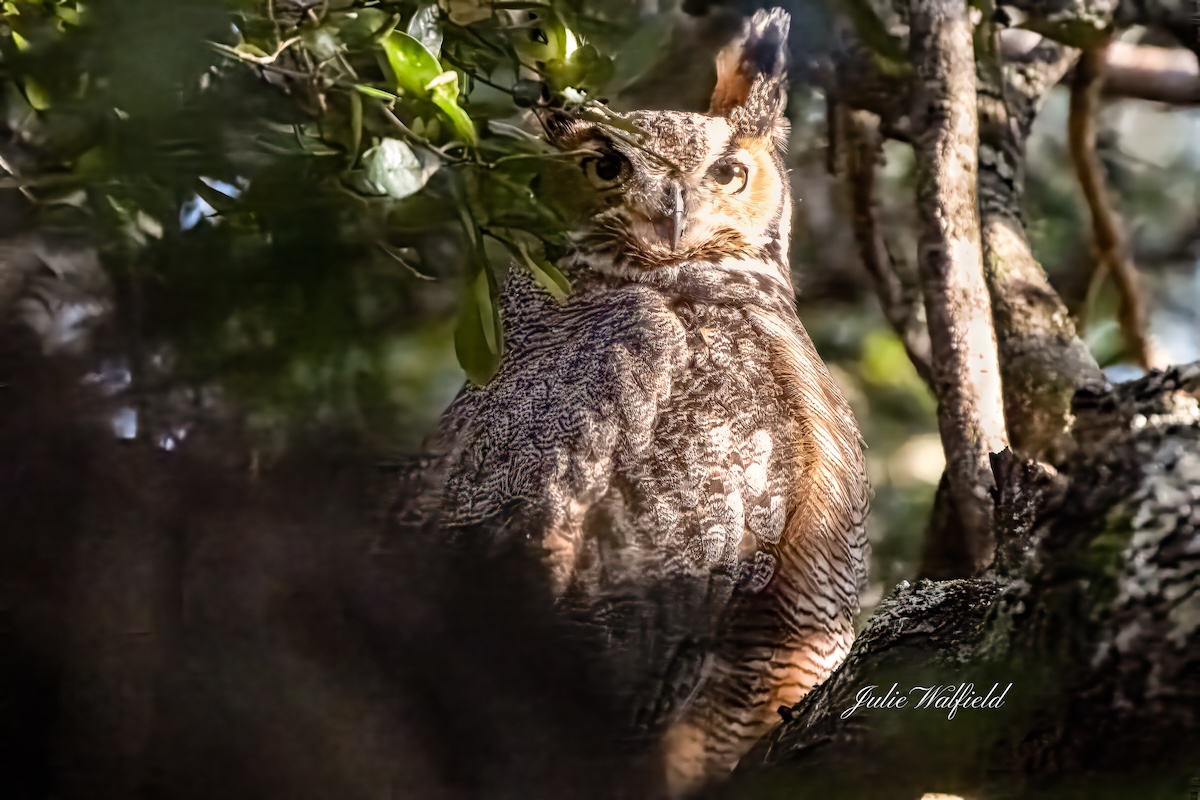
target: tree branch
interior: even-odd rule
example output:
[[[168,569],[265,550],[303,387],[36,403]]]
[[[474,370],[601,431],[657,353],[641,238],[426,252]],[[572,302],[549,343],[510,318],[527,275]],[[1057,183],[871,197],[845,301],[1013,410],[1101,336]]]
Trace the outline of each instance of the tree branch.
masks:
[[[1057,463],[1070,448],[1071,399],[1077,389],[1104,383],[1103,376],[1085,344],[1079,339],[1067,309],[1032,253],[1021,216],[1025,183],[1025,142],[1043,98],[1068,70],[1075,59],[1075,51],[1044,40],[1018,61],[1002,66],[996,49],[982,45],[978,64],[980,139],[979,160],[979,198],[986,277],[991,298],[1003,377],[1006,420],[1013,447],[1022,456]],[[995,35],[985,29],[981,36]]]
[[[1200,44],[1196,23],[1197,10],[1192,0],[1003,0],[1002,7],[1011,24],[1016,24],[1068,46],[1087,50],[1104,42],[1112,29],[1141,25],[1172,33],[1184,47],[1196,51]]]
[[[839,18],[835,24],[831,63],[817,73],[827,92],[836,93],[840,101],[853,108],[871,111],[880,117],[880,129],[890,138],[911,142],[911,132],[907,116],[911,103],[911,77],[893,69],[858,38],[857,27],[849,20]],[[1112,96],[1182,105],[1200,104],[1200,69],[1196,55],[1185,50],[1112,42],[1106,62],[1105,93]],[[1000,31],[1001,54],[1005,64],[1027,62],[1034,51],[1050,46],[1041,33],[1021,28],[1007,28]],[[1196,36],[1200,39],[1200,24],[1192,23]]]
[[[1137,270],[1131,259],[1119,216],[1108,194],[1103,166],[1096,152],[1096,121],[1103,82],[1107,47],[1102,45],[1083,53],[1076,68],[1072,83],[1068,127],[1068,146],[1079,183],[1091,216],[1093,246],[1096,255],[1091,282],[1095,286],[1106,274],[1112,277],[1119,299],[1118,320],[1126,345],[1135,361],[1144,369],[1164,366],[1147,334],[1146,312],[1138,284]]]
[[[1103,90],[1106,95],[1160,102],[1176,105],[1200,105],[1200,64],[1195,55],[1184,50],[1132,44],[1113,40],[1107,48]]]
[[[1111,41],[1107,47],[1104,68],[1103,92],[1106,96],[1159,102],[1175,105],[1200,105],[1200,64],[1195,55],[1183,49],[1134,44],[1120,41]],[[1041,43],[1043,37],[1032,31],[1020,29],[1006,29],[1001,32],[1001,51],[1005,62],[1024,61],[1031,51]]]
[[[921,227],[918,243],[920,273],[929,327],[940,430],[947,461],[949,485],[976,572],[987,566],[993,549],[991,488],[993,484],[988,455],[1007,447],[998,356],[988,289],[984,276],[976,190],[978,139],[975,68],[971,26],[966,5],[958,0],[932,0],[913,5],[910,43],[917,74],[912,115],[919,178],[917,196]]]
[[[877,165],[882,155],[882,142],[877,123],[869,112],[853,111],[839,105],[831,110],[840,120],[833,128],[843,138],[839,149],[844,151],[845,173],[851,204],[852,225],[860,256],[874,283],[876,293],[885,316],[903,343],[914,368],[927,385],[933,386],[932,356],[928,330],[923,319],[924,309],[919,287],[905,281],[878,225],[877,218],[878,199],[875,192]]]

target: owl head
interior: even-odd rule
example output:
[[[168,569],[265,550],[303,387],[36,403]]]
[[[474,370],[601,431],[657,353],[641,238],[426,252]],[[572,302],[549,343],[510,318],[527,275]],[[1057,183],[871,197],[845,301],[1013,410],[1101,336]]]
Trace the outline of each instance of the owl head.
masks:
[[[639,111],[602,120],[557,114],[544,120],[553,144],[572,155],[597,200],[576,238],[580,253],[592,268],[636,279],[683,267],[715,270],[748,268],[768,273],[791,288],[788,260],[791,208],[789,187],[783,157],[790,129],[785,115],[787,43],[790,18],[782,9],[757,12],[716,59],[718,81],[707,114],[667,111]]]

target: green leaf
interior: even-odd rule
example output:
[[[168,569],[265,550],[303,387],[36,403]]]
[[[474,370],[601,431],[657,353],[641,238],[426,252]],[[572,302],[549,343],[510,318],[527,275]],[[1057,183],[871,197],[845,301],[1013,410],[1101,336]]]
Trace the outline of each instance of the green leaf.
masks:
[[[332,13],[328,18],[337,25],[339,38],[350,47],[365,46],[374,41],[375,37],[389,31],[385,30],[391,16],[378,8],[357,8],[350,12]]]
[[[572,291],[572,286],[568,278],[554,265],[547,260],[538,258],[534,259],[534,263],[538,266],[547,279],[553,282],[561,296],[560,300],[565,301]],[[554,289],[547,284],[543,282],[543,284],[552,295],[557,295]]]
[[[478,141],[473,122],[468,114],[458,105],[458,73],[444,71],[438,61],[422,43],[406,33],[394,31],[381,43],[389,66],[396,80],[396,85],[410,96],[431,101],[445,114],[452,124],[455,132],[467,145],[474,147]]]
[[[252,43],[246,42],[242,42],[232,49],[237,53],[243,54],[248,56],[255,60],[270,59],[270,54]]]
[[[569,62],[578,73],[575,86],[584,86],[597,91],[604,88],[614,74],[614,65],[612,59],[599,53],[594,46],[588,44],[578,49],[571,55]]]
[[[494,301],[490,269],[486,264],[480,275],[476,279],[473,286],[475,298],[479,306],[481,323],[486,343],[491,354],[498,358],[501,352],[502,340],[502,331],[499,316],[499,310]]]
[[[522,246],[521,251],[524,263],[538,282],[544,288],[560,303],[565,302],[571,291],[571,285],[568,279],[553,265],[543,259],[532,256]]]
[[[80,18],[78,10],[61,4],[56,10],[57,16],[67,24],[75,26],[80,26]]]
[[[472,252],[477,252],[481,244],[481,235],[478,227],[472,216],[473,205],[469,197],[464,198],[461,192],[455,192],[455,206]]]
[[[24,94],[30,106],[37,111],[44,111],[50,108],[51,102],[48,93],[35,81],[31,78],[27,78],[23,82]]]
[[[426,138],[432,141],[437,141],[441,133],[441,125],[439,119],[435,117],[431,117],[426,123],[424,127],[424,134]]]
[[[501,238],[497,240],[522,264],[527,268],[540,285],[544,288],[559,302],[565,302],[571,291],[571,285],[569,281],[556,267],[540,256],[531,254],[525,243]]]
[[[355,89],[360,93],[367,96],[387,101],[393,101],[397,99],[395,94],[369,86],[361,84],[355,84]]]
[[[499,364],[499,320],[492,302],[490,287],[486,268],[481,268],[464,293],[455,332],[455,349],[458,360],[470,380],[477,385],[484,385],[494,376]]]
[[[387,212],[386,224],[389,233],[402,240],[413,234],[420,234],[445,228],[453,219],[456,210],[454,202],[446,197],[427,192],[418,196],[414,195],[391,204]]]
[[[536,19],[532,20],[526,25],[516,29],[524,36],[516,46],[534,60],[548,63],[552,61],[565,61],[580,45],[576,34],[568,28],[561,16],[555,9],[548,5],[517,3],[496,3],[493,7],[529,11],[536,14]],[[528,32],[540,32],[541,36],[536,38],[531,37]]]
[[[381,42],[386,59],[396,81],[397,87],[410,95],[421,98],[429,97],[426,87],[438,77],[443,71],[438,61],[425,47],[422,43],[405,33],[394,31]]]
[[[21,82],[25,97],[30,106],[37,111],[44,111],[50,107],[50,99],[48,94],[33,78],[25,78]],[[26,52],[31,46],[30,42],[18,32],[13,30],[11,34],[14,44],[19,51]]]
[[[419,156],[407,143],[397,139],[387,138],[363,155],[364,170],[362,175],[365,180],[364,190],[401,200],[421,190],[441,164],[436,158]]]
[[[335,30],[329,26],[305,30],[302,35],[304,43],[319,62],[325,62],[334,58],[342,47],[341,43]]]
[[[553,9],[549,4],[530,0],[501,0],[501,2],[496,2],[491,4],[495,9],[510,10],[530,10],[548,13],[552,13]]]
[[[473,121],[463,108],[458,104],[458,76],[456,72],[448,72],[438,77],[452,76],[452,80],[440,82],[434,85],[431,98],[433,102],[448,118],[452,124],[455,132],[464,142],[471,146],[475,146],[477,142],[477,137]]]
[[[673,18],[667,15],[658,15],[647,20],[623,42],[615,54],[614,63],[615,70],[614,79],[617,89],[626,87],[647,73],[662,57],[670,41],[671,34],[675,23]]]

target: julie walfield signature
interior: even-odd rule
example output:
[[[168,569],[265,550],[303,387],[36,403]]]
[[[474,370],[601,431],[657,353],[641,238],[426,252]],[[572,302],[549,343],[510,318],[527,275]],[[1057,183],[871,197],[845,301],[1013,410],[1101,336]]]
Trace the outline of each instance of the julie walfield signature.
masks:
[[[960,709],[996,709],[1002,707],[1006,695],[1013,686],[1011,682],[1002,687],[996,682],[984,695],[977,691],[974,682],[955,685],[916,686],[901,691],[895,683],[882,694],[878,694],[879,685],[868,685],[858,692],[855,704],[840,715],[842,719],[848,718],[861,708],[872,709],[900,709],[909,708],[922,709],[933,708],[947,710],[947,718],[952,720]]]

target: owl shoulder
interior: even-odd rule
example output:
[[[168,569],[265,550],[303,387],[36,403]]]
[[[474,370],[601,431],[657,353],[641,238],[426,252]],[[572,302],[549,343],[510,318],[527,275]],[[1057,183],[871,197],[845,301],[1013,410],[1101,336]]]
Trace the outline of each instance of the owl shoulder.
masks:
[[[633,283],[614,284],[583,280],[565,301],[559,302],[525,270],[515,269],[508,276],[501,298],[501,312],[506,343],[512,354],[503,366],[520,368],[530,349],[554,349],[564,352],[589,351],[593,358],[602,358],[607,347],[631,348],[658,366],[664,366],[684,350],[686,340],[680,319],[672,309],[670,299],[660,291],[649,286]]]
[[[514,286],[511,277],[504,296],[506,338],[512,347],[504,355],[498,374],[485,386],[467,389],[442,425],[454,440],[448,459],[444,501],[459,524],[475,524],[503,513],[516,500],[532,512],[546,503],[560,510],[573,502],[586,505],[601,495],[624,459],[637,458],[651,443],[655,424],[688,357],[682,325],[665,297],[646,286],[585,287],[560,304],[535,285]]]

